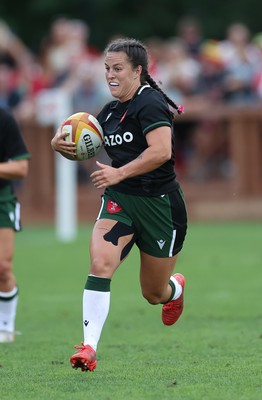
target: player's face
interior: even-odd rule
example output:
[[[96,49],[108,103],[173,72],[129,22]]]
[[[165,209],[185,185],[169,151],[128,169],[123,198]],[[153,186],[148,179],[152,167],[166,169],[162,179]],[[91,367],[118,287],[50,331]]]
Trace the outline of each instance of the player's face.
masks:
[[[108,52],[105,58],[105,74],[108,85],[111,93],[113,97],[118,98],[122,102],[126,101],[132,98],[137,89],[140,85],[141,66],[138,66],[135,70],[128,60],[127,55],[123,52]]]

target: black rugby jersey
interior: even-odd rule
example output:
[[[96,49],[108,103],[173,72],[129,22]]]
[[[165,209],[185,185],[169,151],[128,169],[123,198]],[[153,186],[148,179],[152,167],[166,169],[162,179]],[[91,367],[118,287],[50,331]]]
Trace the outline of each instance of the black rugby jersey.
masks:
[[[28,159],[30,156],[28,152],[22,137],[20,133],[19,127],[14,118],[9,112],[4,109],[0,108],[0,162],[7,162],[10,160]],[[0,197],[1,195],[1,189],[9,187],[11,188],[11,180],[1,179],[0,177]]]
[[[137,158],[148,146],[145,137],[147,133],[161,126],[171,126],[173,136],[173,125],[172,116],[167,103],[163,95],[158,91],[152,88],[148,85],[143,85],[137,91],[131,100],[122,103],[118,101],[113,101],[107,104],[98,115],[97,118],[103,129],[105,142],[105,149],[112,162],[112,166],[118,168]],[[113,186],[114,190],[124,193],[145,196],[156,196],[170,192],[178,187],[174,170],[174,141],[172,137],[172,159],[171,159],[156,169],[145,174],[129,178]],[[162,140],[160,135],[159,140]]]

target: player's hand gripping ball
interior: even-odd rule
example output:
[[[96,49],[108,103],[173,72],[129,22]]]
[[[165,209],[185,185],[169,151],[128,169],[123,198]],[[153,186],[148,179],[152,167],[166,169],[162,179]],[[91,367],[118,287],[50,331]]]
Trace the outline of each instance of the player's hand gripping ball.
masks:
[[[97,155],[102,148],[104,143],[103,136],[103,131],[98,121],[95,117],[88,113],[84,112],[79,112],[72,115],[65,120],[62,125],[62,133],[69,133],[65,138],[66,141],[70,141],[75,142],[76,146],[76,156],[71,156],[67,154],[62,154],[68,159],[77,161],[86,160],[91,158]]]

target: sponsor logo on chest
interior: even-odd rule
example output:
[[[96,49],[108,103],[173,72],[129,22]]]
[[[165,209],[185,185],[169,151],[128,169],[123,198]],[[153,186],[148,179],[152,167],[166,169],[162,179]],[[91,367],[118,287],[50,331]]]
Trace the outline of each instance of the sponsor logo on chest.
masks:
[[[118,134],[120,133],[115,134],[105,135],[104,140],[106,146],[118,146],[123,144],[124,143],[129,143],[133,141],[133,134],[130,132],[125,132],[122,134]]]

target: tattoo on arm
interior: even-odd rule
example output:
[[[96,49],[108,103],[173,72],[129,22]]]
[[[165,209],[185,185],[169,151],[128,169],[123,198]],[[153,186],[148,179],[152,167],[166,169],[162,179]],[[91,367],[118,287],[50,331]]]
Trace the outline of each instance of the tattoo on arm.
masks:
[[[137,158],[137,160],[141,160],[143,158],[144,152],[142,152]]]

